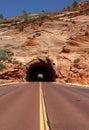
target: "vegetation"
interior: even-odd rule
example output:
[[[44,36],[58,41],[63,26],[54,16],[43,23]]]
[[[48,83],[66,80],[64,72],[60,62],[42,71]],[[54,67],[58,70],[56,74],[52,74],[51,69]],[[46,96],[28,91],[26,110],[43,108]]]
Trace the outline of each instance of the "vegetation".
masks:
[[[7,60],[7,58],[8,58],[6,53],[5,50],[0,50],[0,60]]]
[[[24,9],[23,14],[25,23],[26,22],[28,21],[28,14]]]
[[[78,4],[79,3],[75,0],[74,1],[72,5],[73,8],[77,8],[76,7]]]
[[[0,62],[0,71],[4,70],[6,67],[6,65]]]
[[[0,60],[4,60],[4,61],[9,59],[10,57],[14,55],[14,53],[9,50],[0,50]]]
[[[3,19],[4,18],[2,13],[0,13],[0,19]]]
[[[74,60],[74,63],[79,63],[80,62],[80,58],[78,58]]]
[[[19,64],[19,62],[18,61],[14,61],[11,63],[15,64]]]
[[[16,23],[21,21],[22,20],[18,18],[17,20],[16,18],[14,22]]]
[[[28,15],[32,13],[29,13],[29,14],[25,11],[23,11],[24,21],[25,22],[33,22],[37,20],[37,17],[34,17]]]
[[[36,17],[28,16],[28,22],[33,22],[37,20],[39,18]]]
[[[22,65],[22,63],[16,60],[12,62],[14,65]]]
[[[39,18],[42,20],[46,18],[49,18],[48,13],[44,11],[43,10],[40,14]]]
[[[14,53],[9,50],[5,50],[6,53],[8,57],[10,57],[14,55]]]

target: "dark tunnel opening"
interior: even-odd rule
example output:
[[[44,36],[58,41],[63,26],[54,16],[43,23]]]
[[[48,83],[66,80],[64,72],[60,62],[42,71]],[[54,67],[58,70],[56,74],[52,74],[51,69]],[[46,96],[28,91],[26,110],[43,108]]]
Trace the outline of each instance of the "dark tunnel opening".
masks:
[[[30,65],[29,69],[27,71],[27,75],[26,80],[29,81],[33,82],[34,81],[40,81],[47,82],[45,81],[50,82],[54,82],[55,80],[55,72],[51,65],[45,63],[41,64],[43,63],[35,63],[31,65]]]

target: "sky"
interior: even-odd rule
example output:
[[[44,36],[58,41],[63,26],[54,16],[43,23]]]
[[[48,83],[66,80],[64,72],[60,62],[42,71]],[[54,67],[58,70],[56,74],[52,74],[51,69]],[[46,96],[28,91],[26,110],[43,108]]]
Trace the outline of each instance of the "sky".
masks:
[[[44,10],[44,11],[49,12],[53,12],[61,10],[65,7],[70,6],[71,6],[74,0],[0,0],[0,13],[2,13],[4,17],[4,18],[8,18],[22,15],[24,10],[29,13],[29,12],[34,13],[39,13]],[[77,0],[78,2],[82,2],[84,0]]]

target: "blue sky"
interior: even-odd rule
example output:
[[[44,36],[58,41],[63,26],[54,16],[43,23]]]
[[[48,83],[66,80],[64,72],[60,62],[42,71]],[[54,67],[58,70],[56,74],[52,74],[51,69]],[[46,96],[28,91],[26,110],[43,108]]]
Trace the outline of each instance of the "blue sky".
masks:
[[[44,10],[48,12],[57,11],[62,9],[67,6],[71,6],[74,0],[0,0],[0,13],[2,13],[5,19],[6,18],[22,15],[23,14],[23,10],[27,11],[28,12],[35,13],[39,13],[43,10]],[[76,0],[79,2],[84,1],[82,0]]]

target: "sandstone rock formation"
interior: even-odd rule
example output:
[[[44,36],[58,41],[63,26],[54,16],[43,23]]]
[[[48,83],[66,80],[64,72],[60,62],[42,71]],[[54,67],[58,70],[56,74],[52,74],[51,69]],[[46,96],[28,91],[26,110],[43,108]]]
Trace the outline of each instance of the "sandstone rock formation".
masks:
[[[83,12],[81,14],[81,10],[80,5],[78,6],[79,10],[70,12],[71,11],[66,11],[62,12],[62,15],[60,12],[56,14],[49,13],[47,17],[40,19],[39,18],[40,15],[35,15],[29,14],[31,15],[30,17],[34,19],[35,17],[35,20],[31,21],[32,19],[28,22],[24,21],[24,17],[22,16],[17,17],[17,22],[15,18],[11,19],[7,19],[9,20],[5,23],[1,22],[0,27],[0,49],[5,50],[11,50],[14,54],[9,62],[8,60],[5,61],[1,60],[0,62],[5,64],[7,68],[1,71],[0,72],[0,82],[2,83],[18,81],[18,82],[27,80],[26,78],[28,73],[28,69],[31,65],[33,61],[37,63],[41,60],[43,61],[45,65],[51,67],[52,70],[54,70],[55,76],[55,81],[63,83],[74,83],[85,84],[89,84],[89,15],[88,15]],[[89,8],[89,5],[86,7]],[[82,5],[84,8],[83,4]]]

